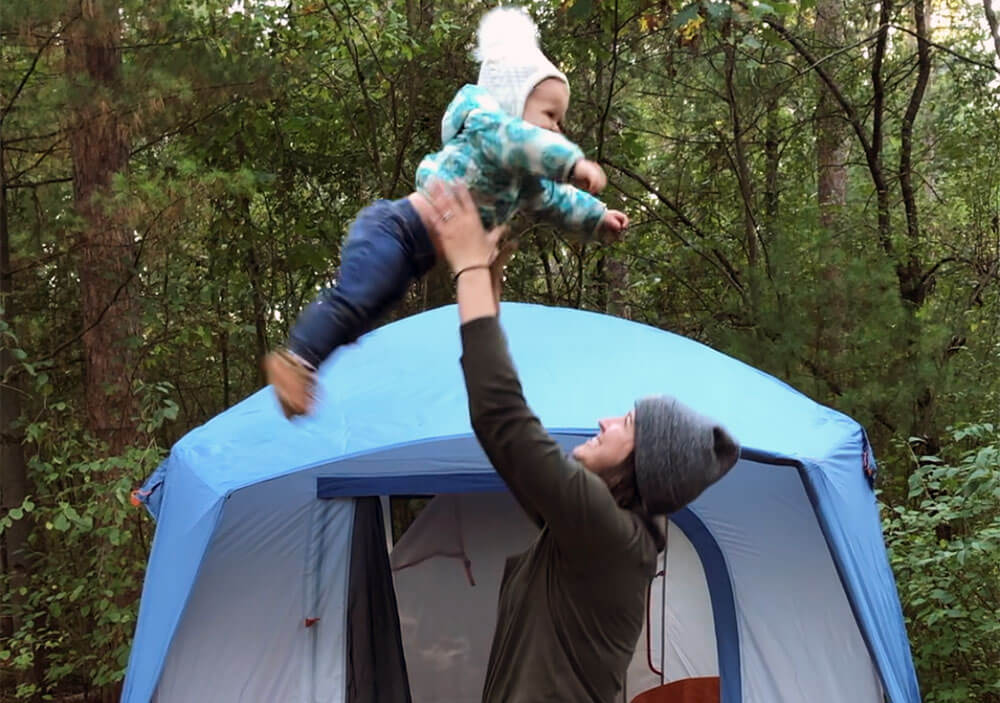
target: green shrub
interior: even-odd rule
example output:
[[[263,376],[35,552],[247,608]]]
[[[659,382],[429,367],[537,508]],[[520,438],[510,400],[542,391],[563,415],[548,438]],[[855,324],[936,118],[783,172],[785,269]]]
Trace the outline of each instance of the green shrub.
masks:
[[[130,493],[163,459],[163,451],[154,442],[108,458],[106,448],[82,429],[79,412],[66,403],[51,405],[40,419],[24,427],[29,476],[33,492],[22,504],[0,519],[0,533],[16,520],[30,520],[30,572],[22,585],[12,585],[8,574],[0,574],[0,609],[18,624],[11,637],[0,638],[0,673],[14,674],[19,684],[13,694],[17,699],[46,698],[53,691],[102,689],[119,683],[125,673],[153,527],[144,509],[131,504]],[[164,397],[168,387],[145,388],[145,430],[170,418],[177,407]]]
[[[926,703],[963,702],[1000,703],[1000,434],[993,424],[985,423],[950,429],[950,443],[936,456],[920,456],[911,451],[914,466],[909,478],[909,495],[906,504],[884,509],[886,539],[906,617],[913,654]],[[920,446],[914,439],[910,446]]]

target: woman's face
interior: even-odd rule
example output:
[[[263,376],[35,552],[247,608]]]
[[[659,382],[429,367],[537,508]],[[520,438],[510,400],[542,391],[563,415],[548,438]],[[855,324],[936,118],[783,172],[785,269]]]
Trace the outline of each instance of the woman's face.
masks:
[[[622,463],[634,451],[635,441],[634,410],[622,416],[603,419],[598,422],[599,434],[573,449],[572,456],[589,470],[599,474]]]

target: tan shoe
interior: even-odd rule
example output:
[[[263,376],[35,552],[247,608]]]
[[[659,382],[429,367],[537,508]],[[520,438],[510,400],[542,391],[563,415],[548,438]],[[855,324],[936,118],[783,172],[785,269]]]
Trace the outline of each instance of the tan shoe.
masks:
[[[269,353],[264,360],[264,368],[268,383],[272,386],[286,418],[290,419],[295,416],[308,413],[314,404],[316,383],[315,372],[308,368],[297,358],[287,350],[281,349]]]

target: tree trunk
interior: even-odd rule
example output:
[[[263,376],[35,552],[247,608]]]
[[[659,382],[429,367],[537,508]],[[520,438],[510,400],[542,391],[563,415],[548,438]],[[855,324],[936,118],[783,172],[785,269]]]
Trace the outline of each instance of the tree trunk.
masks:
[[[11,509],[20,507],[29,493],[29,481],[23,449],[23,434],[15,425],[21,413],[19,385],[7,376],[14,365],[9,340],[5,339],[0,342],[0,515],[6,515]],[[0,534],[0,568],[7,577],[11,595],[10,610],[0,617],[0,637],[10,637],[21,625],[20,614],[27,604],[27,598],[19,593],[20,588],[27,585],[30,569],[28,539],[31,527],[30,516],[26,515]],[[0,321],[9,325],[13,322],[13,281],[10,262],[10,239],[4,145],[0,134]],[[15,690],[17,682],[0,673],[0,690]]]
[[[269,349],[267,330],[267,306],[263,292],[262,279],[263,274],[253,237],[254,233],[250,227],[248,202],[244,212],[246,217],[245,224],[248,239],[246,253],[246,268],[251,286],[251,295],[255,330],[256,350],[256,358],[259,363],[266,355]],[[257,372],[257,382],[259,386],[266,385],[266,380],[261,363],[255,365]]]
[[[613,249],[606,249],[601,258],[601,275],[604,286],[604,306],[607,313],[614,316],[629,319],[630,315],[625,294],[628,284],[628,269],[625,263]],[[611,51],[612,56],[606,96],[604,100],[604,107],[598,130],[597,143],[597,160],[601,162],[605,153],[607,133],[606,129],[610,115],[612,102],[614,97],[618,70],[620,33],[622,28],[619,12],[619,3],[615,0],[614,5],[614,21]],[[600,74],[604,71],[599,62],[597,85],[601,85]]]
[[[847,305],[841,264],[836,259],[836,253],[842,249],[837,236],[842,230],[841,219],[847,203],[848,167],[851,133],[840,106],[828,86],[817,76],[817,96],[814,123],[816,157],[817,201],[820,229],[819,274],[823,283],[823,304],[815,307],[815,362],[829,382],[838,376],[835,366],[840,358],[847,325]],[[816,7],[815,38],[818,56],[827,56],[841,49],[845,44],[844,0],[818,0]]]
[[[997,58],[1000,59],[1000,23],[992,6],[991,0],[983,0],[984,11],[990,30]]]
[[[779,185],[780,161],[779,106],[777,96],[773,94],[768,101],[765,125],[765,183],[764,206],[765,219],[764,226],[764,232],[770,244],[776,234],[779,209],[780,189]]]
[[[904,261],[897,265],[903,299],[918,307],[923,305],[932,278],[924,275],[920,254],[920,233],[917,204],[912,180],[913,170],[912,166],[913,134],[915,121],[922,103],[931,72],[930,46],[928,42],[924,0],[914,0],[914,16],[918,54],[918,68],[917,79],[902,121],[900,139],[899,181],[906,215],[908,240],[907,251],[901,255]]]
[[[847,163],[850,147],[850,129],[835,98],[823,81],[817,78],[818,95],[815,113],[814,126],[816,142],[817,190],[820,224],[826,228],[834,228],[847,201],[848,170]],[[844,0],[818,0],[816,7],[815,36],[819,55],[825,56],[844,47]]]
[[[121,88],[121,27],[118,4],[112,0],[95,0],[77,5],[82,18],[71,24],[65,40],[65,70],[71,93],[69,140],[73,165],[74,205],[80,221],[77,267],[80,282],[83,328],[86,418],[88,429],[101,439],[107,441],[112,454],[117,454],[137,440],[137,403],[130,387],[137,359],[132,342],[138,331],[138,308],[129,286],[136,264],[136,244],[121,215],[107,201],[114,177],[126,170],[129,153],[128,130],[118,111]]]
[[[736,92],[735,68],[736,64],[736,47],[734,37],[732,41],[724,43],[726,98],[729,108],[733,142],[731,160],[734,174],[737,180],[740,198],[742,202],[744,249],[746,255],[749,309],[746,317],[754,326],[755,335],[761,332],[756,325],[760,311],[760,245],[755,204],[755,194],[744,142],[744,130]]]
[[[604,261],[604,275],[607,288],[606,313],[630,320],[630,312],[627,305],[625,293],[628,285],[628,270],[626,264],[619,258],[613,255],[607,255]]]

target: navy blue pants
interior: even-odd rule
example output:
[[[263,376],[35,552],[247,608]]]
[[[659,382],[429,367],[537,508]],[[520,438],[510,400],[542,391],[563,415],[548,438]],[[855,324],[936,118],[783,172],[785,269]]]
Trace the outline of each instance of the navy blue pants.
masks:
[[[290,334],[289,349],[317,367],[338,347],[354,341],[379,317],[402,298],[412,281],[425,275],[435,263],[436,253],[427,231],[411,203],[406,198],[394,201],[380,200],[361,211],[350,227],[341,255],[341,264],[333,285],[323,291],[299,316]]]

